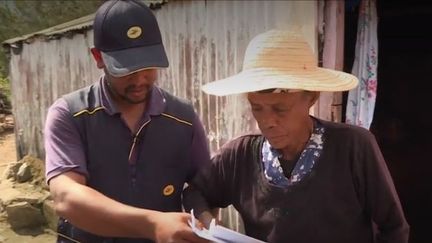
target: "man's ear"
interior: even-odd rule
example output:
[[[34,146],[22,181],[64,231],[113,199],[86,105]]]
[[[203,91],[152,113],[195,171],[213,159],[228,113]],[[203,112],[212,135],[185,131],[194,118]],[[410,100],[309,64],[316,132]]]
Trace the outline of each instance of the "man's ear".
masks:
[[[105,65],[103,61],[101,51],[95,48],[91,48],[91,52],[98,68],[101,69],[105,67]]]

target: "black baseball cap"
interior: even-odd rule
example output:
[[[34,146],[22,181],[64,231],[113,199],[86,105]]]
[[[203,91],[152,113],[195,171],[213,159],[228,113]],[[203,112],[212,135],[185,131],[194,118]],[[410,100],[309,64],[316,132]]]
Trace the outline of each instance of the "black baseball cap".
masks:
[[[156,19],[151,9],[138,0],[108,0],[97,10],[93,25],[94,35],[94,46],[102,52],[102,58],[110,75],[117,77],[125,76],[144,69],[159,68],[167,68],[169,64],[162,41],[160,30]]]

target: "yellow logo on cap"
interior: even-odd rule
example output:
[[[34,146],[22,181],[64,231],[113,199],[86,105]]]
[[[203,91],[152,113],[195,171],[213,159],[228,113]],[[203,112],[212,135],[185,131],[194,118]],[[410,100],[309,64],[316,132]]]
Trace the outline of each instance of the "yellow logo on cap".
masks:
[[[138,26],[134,26],[130,28],[129,28],[127,32],[127,36],[131,39],[135,39],[142,35],[142,29]]]
[[[175,190],[174,186],[172,185],[168,185],[164,187],[163,192],[164,195],[167,196],[172,195]]]

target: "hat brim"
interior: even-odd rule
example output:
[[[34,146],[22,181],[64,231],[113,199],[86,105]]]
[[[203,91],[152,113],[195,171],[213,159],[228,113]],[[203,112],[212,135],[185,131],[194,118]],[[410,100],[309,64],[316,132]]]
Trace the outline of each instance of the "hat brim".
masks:
[[[311,91],[328,91],[333,92],[349,90],[357,86],[358,80],[354,75],[343,72],[322,68],[317,68],[312,71],[300,71],[294,72],[268,68],[258,68],[243,71],[233,76],[206,84],[201,88],[205,93],[220,96],[245,93],[254,92],[269,89],[279,88],[288,89],[297,89]]]
[[[117,77],[123,77],[142,70],[156,68],[165,68],[169,66],[169,62],[162,44],[133,48],[126,49],[117,51],[105,52],[102,51],[102,58],[104,62],[106,68],[110,75]]]

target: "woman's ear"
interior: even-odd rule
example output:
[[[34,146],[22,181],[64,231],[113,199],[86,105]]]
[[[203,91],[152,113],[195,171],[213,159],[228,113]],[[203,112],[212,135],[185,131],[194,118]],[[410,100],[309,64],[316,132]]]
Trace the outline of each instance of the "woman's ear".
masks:
[[[308,91],[310,100],[310,107],[312,107],[317,101],[320,95],[320,92],[314,91]]]
[[[91,52],[98,68],[101,69],[105,67],[105,65],[103,61],[101,51],[95,48],[91,48]]]

